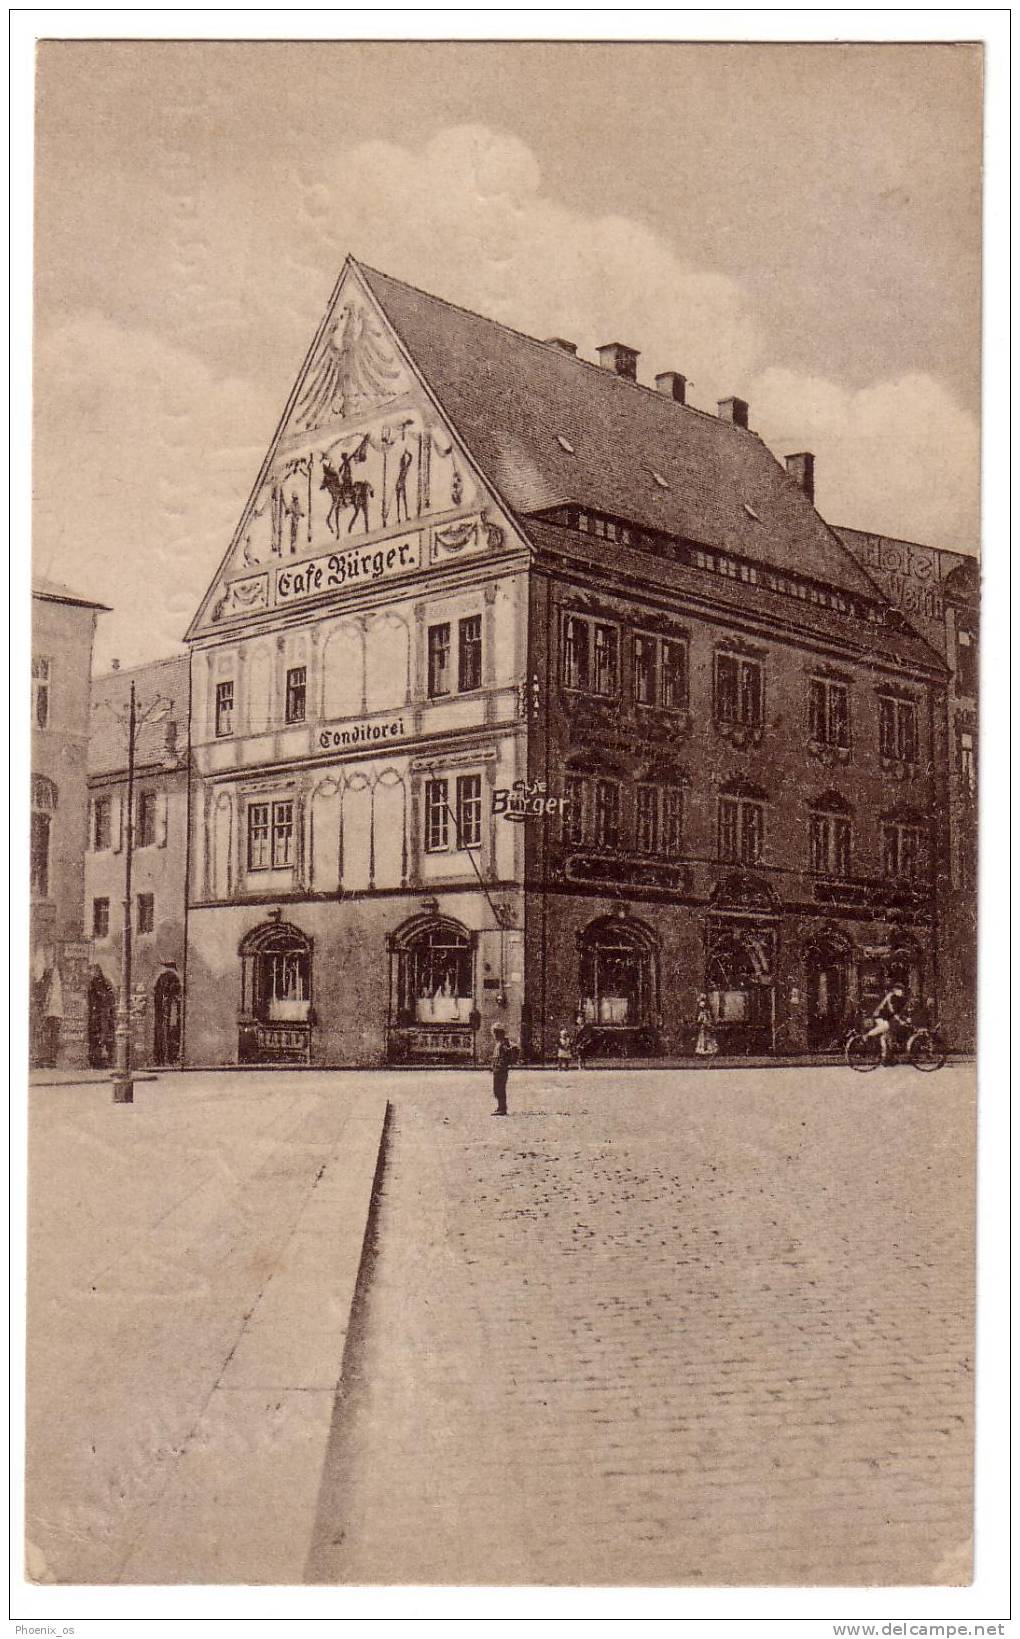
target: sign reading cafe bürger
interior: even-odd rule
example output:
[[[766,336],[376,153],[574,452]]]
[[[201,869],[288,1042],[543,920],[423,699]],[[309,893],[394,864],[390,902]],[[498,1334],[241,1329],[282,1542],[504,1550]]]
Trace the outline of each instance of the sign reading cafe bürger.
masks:
[[[421,537],[417,535],[372,547],[359,546],[337,551],[307,560],[293,567],[280,567],[276,573],[276,602],[287,603],[349,585],[366,582],[370,583],[413,571],[421,566]]]

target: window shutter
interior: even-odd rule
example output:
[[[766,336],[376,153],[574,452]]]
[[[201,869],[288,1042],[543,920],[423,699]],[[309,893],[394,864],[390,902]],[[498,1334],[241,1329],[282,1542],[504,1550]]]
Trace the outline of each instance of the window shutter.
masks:
[[[164,791],[157,794],[156,803],[156,842],[159,847],[166,847],[168,834],[168,793]]]
[[[89,852],[95,851],[96,841],[96,803],[94,798],[90,798],[88,804],[88,828],[86,848]]]
[[[111,835],[111,847],[113,852],[121,852],[123,845],[123,812],[125,800],[118,794],[112,794],[111,799],[110,831]]]

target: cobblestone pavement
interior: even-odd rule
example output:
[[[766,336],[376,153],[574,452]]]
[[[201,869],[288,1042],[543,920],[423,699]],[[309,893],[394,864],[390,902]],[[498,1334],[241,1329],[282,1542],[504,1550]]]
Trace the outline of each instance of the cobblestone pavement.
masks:
[[[394,1077],[395,1114],[356,1368],[324,1483],[313,1579],[339,1582],[696,1584],[967,1583],[970,1571],[974,1079],[970,1066],[923,1077],[908,1068],[861,1078],[841,1068],[726,1072],[515,1073],[509,1120],[492,1120],[486,1078]]]

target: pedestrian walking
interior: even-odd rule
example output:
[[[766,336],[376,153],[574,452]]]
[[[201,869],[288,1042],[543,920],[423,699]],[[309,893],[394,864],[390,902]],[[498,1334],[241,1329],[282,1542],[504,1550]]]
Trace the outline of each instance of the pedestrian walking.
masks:
[[[694,1053],[699,1056],[712,1056],[719,1052],[718,1042],[714,1029],[714,1022],[706,993],[698,997],[697,1014],[697,1034]]]
[[[569,1030],[565,1025],[559,1032],[557,1047],[557,1062],[559,1070],[564,1071],[569,1070],[573,1054],[573,1041]]]
[[[513,1051],[503,1027],[496,1025],[493,1029],[494,1047],[492,1060],[493,1092],[496,1103],[496,1108],[493,1114],[499,1116],[507,1116],[507,1088],[509,1072]]]

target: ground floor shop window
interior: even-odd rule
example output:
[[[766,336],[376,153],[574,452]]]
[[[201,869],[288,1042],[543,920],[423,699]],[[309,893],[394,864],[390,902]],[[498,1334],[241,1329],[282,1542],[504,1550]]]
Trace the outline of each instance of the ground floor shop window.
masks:
[[[774,983],[772,975],[774,935],[771,930],[737,925],[710,929],[706,956],[705,989],[713,1019],[725,1034],[721,1044],[724,1050],[743,1052],[762,1051],[771,1048],[774,1024]]]
[[[306,936],[297,928],[284,924],[272,924],[249,935],[242,947],[242,1012],[265,1022],[307,1022],[311,999],[311,948]]]
[[[654,1021],[654,993],[655,969],[652,939],[644,928],[621,919],[607,918],[593,924],[582,933],[580,944],[580,1012],[583,1022],[588,1026],[649,1027]]]
[[[312,943],[298,927],[273,920],[250,932],[241,943],[241,987],[238,1049],[240,1062],[306,1062],[310,1056],[312,1013]]]
[[[474,1005],[474,958],[471,938],[467,931],[452,922],[438,921],[417,929],[398,950],[398,1015],[400,1023],[425,1025],[458,1023],[469,1024]]]

